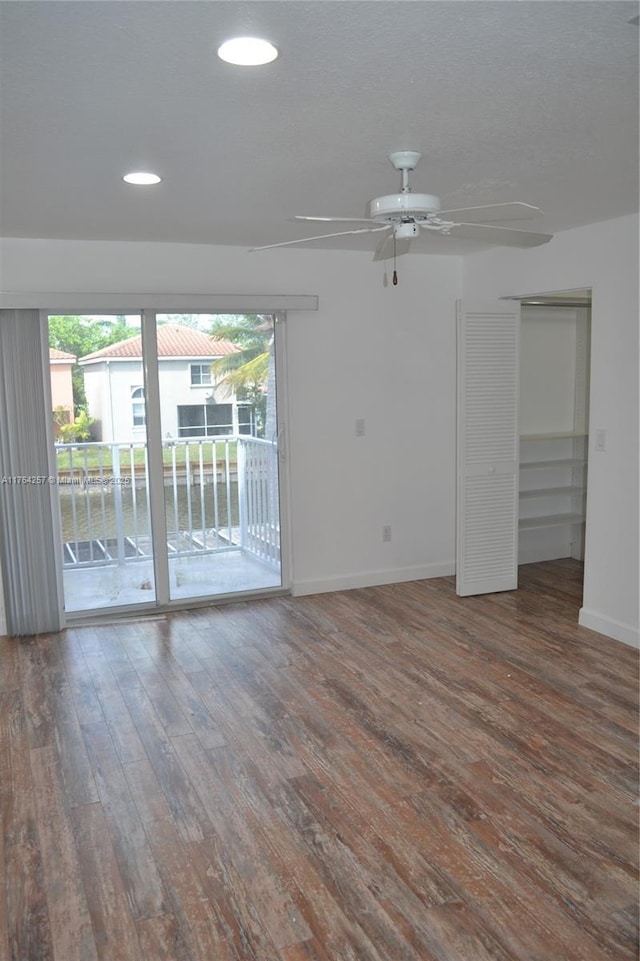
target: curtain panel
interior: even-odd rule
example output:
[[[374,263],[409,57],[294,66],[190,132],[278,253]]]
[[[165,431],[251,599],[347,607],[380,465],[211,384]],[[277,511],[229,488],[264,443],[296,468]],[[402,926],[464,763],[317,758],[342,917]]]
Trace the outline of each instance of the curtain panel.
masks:
[[[0,563],[8,635],[16,636],[56,632],[62,628],[64,621],[60,567],[57,555],[61,549],[58,536],[56,474],[52,464],[52,421],[50,396],[46,316],[37,310],[17,309],[0,309]]]

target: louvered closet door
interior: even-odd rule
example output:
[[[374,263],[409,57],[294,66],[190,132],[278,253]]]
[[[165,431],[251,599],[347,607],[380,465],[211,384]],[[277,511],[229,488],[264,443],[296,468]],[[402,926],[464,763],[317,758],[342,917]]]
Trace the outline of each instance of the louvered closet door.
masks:
[[[518,423],[519,327],[519,303],[506,301],[479,306],[458,303],[457,547],[456,566],[456,591],[460,596],[515,589],[517,585],[518,475],[519,438]]]

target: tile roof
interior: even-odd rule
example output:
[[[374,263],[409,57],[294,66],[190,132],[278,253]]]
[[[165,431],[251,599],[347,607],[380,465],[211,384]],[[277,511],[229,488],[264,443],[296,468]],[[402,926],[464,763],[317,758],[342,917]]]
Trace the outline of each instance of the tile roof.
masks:
[[[62,351],[56,348],[50,347],[49,350],[49,354],[50,360],[66,360],[75,361],[76,359],[75,355],[73,354]]]
[[[157,329],[158,353],[159,358],[176,357],[203,358],[212,359],[236,352],[239,348],[227,340],[215,339],[209,334],[176,324],[160,324]],[[142,337],[138,335],[114,344],[80,358],[80,362],[105,359],[142,359]]]

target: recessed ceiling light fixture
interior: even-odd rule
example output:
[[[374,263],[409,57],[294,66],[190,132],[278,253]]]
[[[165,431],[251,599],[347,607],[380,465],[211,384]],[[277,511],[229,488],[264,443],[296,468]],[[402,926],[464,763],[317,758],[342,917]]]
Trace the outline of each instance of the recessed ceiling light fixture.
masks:
[[[153,173],[140,171],[136,172],[132,172],[123,176],[123,180],[129,184],[138,185],[154,185],[161,182],[161,177]]]
[[[278,54],[277,48],[267,40],[255,37],[237,37],[228,40],[221,44],[217,51],[220,58],[226,62],[236,65],[250,66],[261,65],[271,62],[277,58]]]

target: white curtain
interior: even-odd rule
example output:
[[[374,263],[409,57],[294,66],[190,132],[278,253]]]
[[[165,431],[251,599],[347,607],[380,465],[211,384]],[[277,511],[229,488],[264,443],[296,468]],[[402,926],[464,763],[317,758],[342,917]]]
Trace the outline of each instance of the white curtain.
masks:
[[[57,531],[57,493],[51,453],[52,418],[50,397],[46,319],[38,310],[0,310],[0,563],[8,634],[14,636],[58,632],[64,624],[61,583],[57,556],[61,549]]]

